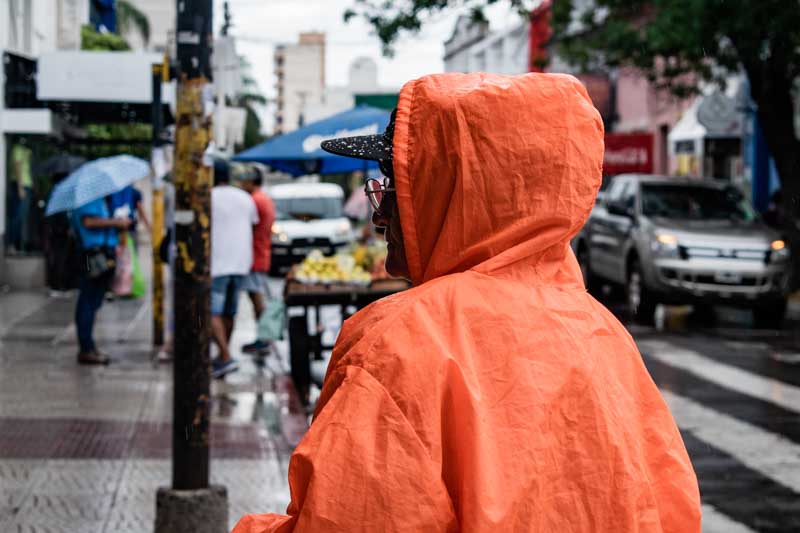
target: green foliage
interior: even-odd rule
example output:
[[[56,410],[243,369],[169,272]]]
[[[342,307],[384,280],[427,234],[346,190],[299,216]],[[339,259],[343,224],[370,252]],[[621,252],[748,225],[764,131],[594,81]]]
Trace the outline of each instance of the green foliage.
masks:
[[[92,51],[126,51],[131,49],[126,41],[117,35],[112,33],[101,33],[96,31],[89,25],[83,25],[81,28],[81,49]]]
[[[356,17],[360,17],[364,19],[371,25],[382,44],[384,55],[393,56],[393,44],[402,33],[417,33],[421,28],[426,18],[449,8],[465,7],[470,10],[473,20],[480,21],[486,19],[483,10],[486,6],[494,4],[499,0],[415,0],[402,2],[391,0],[354,0],[353,6],[346,10],[343,16],[346,22]],[[505,0],[522,15],[527,14],[530,0]]]
[[[146,46],[149,41],[151,32],[149,20],[146,14],[138,9],[128,0],[118,0],[116,12],[117,18],[117,30],[120,35],[124,35],[134,29],[140,34]]]
[[[612,67],[628,65],[638,68],[656,85],[679,96],[684,96],[696,92],[699,79],[723,85],[726,76],[743,66],[753,82],[751,69],[760,69],[772,62],[778,70],[770,74],[792,79],[800,74],[800,9],[789,7],[786,1],[774,0],[598,0],[583,8],[572,0],[554,1],[553,19],[554,33],[559,52],[566,59],[587,69],[603,65]]]
[[[133,141],[146,142],[150,142],[152,137],[152,126],[148,123],[134,123],[132,124],[89,124],[85,126],[88,140],[116,140],[122,142],[129,142]]]
[[[793,94],[796,80],[800,75],[800,8],[796,0],[553,0],[551,50],[567,61],[588,71],[630,66],[637,68],[658,88],[667,90],[682,98],[697,93],[702,81],[723,85],[730,74],[745,71],[760,122],[786,193],[787,208],[800,212],[800,148],[793,122],[799,96]],[[400,34],[419,31],[425,18],[448,9],[470,9],[474,20],[484,20],[483,10],[498,0],[352,0],[354,5],[343,14],[346,21],[354,17],[362,17],[372,26],[388,55]],[[520,0],[504,0],[524,16],[535,3]]]
[[[586,70],[629,65],[640,69],[656,84],[681,97],[696,92],[698,79],[723,84],[725,76],[743,66],[763,69],[765,62],[774,62],[773,72],[792,80],[800,74],[800,10],[794,1],[776,0],[596,0],[592,2],[568,0],[553,0],[553,41],[562,57]],[[448,9],[469,9],[474,20],[485,20],[483,10],[499,0],[353,0],[353,5],[344,14],[345,21],[359,16],[368,22],[383,45],[385,53],[391,54],[393,45],[401,34],[419,32],[426,18]],[[520,0],[504,0],[524,17],[536,2]]]
[[[261,93],[257,83],[250,73],[252,66],[244,56],[239,56],[242,90],[230,101],[231,105],[245,108],[246,112],[246,117],[244,139],[243,144],[236,147],[236,151],[241,151],[261,143],[266,139],[261,133],[261,123],[256,110],[258,106],[264,106],[267,102],[266,97]]]

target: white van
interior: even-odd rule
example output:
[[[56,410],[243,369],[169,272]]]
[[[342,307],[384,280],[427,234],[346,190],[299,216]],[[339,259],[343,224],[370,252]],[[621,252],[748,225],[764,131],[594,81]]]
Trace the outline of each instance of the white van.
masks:
[[[272,228],[272,274],[284,273],[291,266],[303,260],[311,249],[319,249],[325,254],[333,254],[340,248],[348,245],[354,241],[354,234],[351,222],[343,213],[344,192],[339,185],[328,183],[291,183],[274,185],[267,190],[275,205],[276,220]]]

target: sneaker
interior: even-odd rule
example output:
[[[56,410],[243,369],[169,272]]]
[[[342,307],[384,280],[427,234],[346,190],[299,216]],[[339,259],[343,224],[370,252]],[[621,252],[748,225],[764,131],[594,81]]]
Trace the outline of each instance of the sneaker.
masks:
[[[256,340],[255,342],[242,346],[242,351],[249,354],[256,355],[265,355],[269,354],[272,350],[272,343],[268,341]]]
[[[88,365],[108,365],[110,362],[110,358],[104,354],[101,353],[95,350],[84,352],[79,352],[77,358],[79,364]]]
[[[213,379],[219,379],[230,373],[238,370],[239,368],[238,362],[232,359],[225,361],[220,358],[217,358],[212,361],[212,370],[211,375]]]

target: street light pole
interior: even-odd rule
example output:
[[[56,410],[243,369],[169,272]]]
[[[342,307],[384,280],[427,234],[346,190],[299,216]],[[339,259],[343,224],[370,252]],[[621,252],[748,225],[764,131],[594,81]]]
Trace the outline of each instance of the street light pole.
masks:
[[[227,531],[227,495],[225,487],[209,487],[210,372],[209,367],[211,190],[213,183],[213,164],[208,153],[212,138],[213,101],[211,88],[212,0],[177,0],[177,42],[178,78],[174,168],[176,257],[174,283],[174,303],[175,315],[172,489],[159,489],[157,500],[156,533],[219,533]]]

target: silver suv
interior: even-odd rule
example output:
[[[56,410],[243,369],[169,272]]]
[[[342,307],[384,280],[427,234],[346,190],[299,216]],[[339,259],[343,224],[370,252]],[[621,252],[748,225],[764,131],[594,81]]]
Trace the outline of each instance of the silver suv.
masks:
[[[715,180],[635,175],[619,175],[612,180],[603,199],[595,207],[587,223],[573,243],[588,289],[593,290],[601,280],[624,286],[629,310],[635,319],[644,323],[652,322],[657,303],[694,304],[696,309],[709,309],[711,304],[719,303],[752,308],[757,326],[777,327],[784,317],[789,286],[789,250],[779,235],[764,225],[738,190],[729,184]]]

